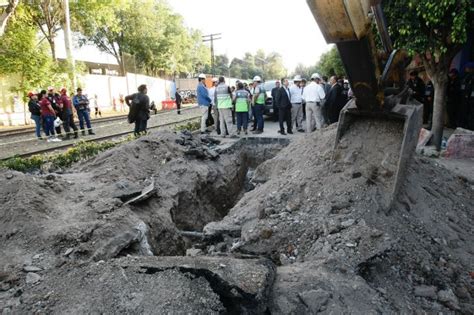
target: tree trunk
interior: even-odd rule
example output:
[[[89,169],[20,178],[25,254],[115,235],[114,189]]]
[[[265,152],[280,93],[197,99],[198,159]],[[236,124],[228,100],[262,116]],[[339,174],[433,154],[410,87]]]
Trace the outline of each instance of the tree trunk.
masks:
[[[55,46],[55,42],[54,35],[49,35],[52,36],[47,38],[47,39],[50,46],[52,57],[53,61],[56,61],[56,55]]]
[[[0,14],[0,37],[3,36],[8,20],[13,14],[15,9],[19,2],[19,0],[9,0],[7,6],[2,14]]]
[[[444,117],[446,102],[448,82],[448,74],[450,62],[456,51],[454,48],[449,54],[444,55],[439,58],[438,62],[433,58],[427,59],[425,55],[421,55],[422,60],[426,71],[433,83],[435,89],[433,107],[432,130],[433,137],[431,142],[439,152],[441,148],[444,126]]]
[[[447,76],[443,75],[444,73],[440,74],[442,75],[437,75],[432,78],[434,86],[435,91],[434,98],[433,110],[432,127],[432,132],[433,136],[432,141],[438,151],[441,149],[442,139],[444,127],[444,115],[446,103],[447,88],[448,82]]]

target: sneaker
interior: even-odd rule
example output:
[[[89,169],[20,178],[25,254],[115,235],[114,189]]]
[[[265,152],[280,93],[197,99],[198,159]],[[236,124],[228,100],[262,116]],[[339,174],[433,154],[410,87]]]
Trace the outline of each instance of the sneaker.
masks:
[[[288,130],[287,132],[288,134],[292,134],[294,133],[290,130]]]
[[[304,129],[298,129],[298,132],[304,133],[305,132]]]
[[[53,139],[52,138],[48,138],[47,141],[48,142],[53,142]]]
[[[278,133],[282,135],[286,135],[286,134],[284,130],[279,130]]]
[[[54,142],[61,142],[62,140],[58,138],[52,138],[51,141]]]

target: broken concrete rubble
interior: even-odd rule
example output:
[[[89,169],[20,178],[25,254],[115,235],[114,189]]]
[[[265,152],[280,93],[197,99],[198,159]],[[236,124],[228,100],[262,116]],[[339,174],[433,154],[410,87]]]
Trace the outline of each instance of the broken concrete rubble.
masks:
[[[332,164],[335,127],[289,143],[279,139],[246,139],[221,145],[211,137],[168,133],[153,134],[105,152],[93,159],[79,164],[63,174],[51,174],[53,178],[0,170],[0,192],[4,202],[0,206],[0,239],[4,245],[0,250],[0,303],[14,313],[225,313],[271,314],[417,313],[470,313],[474,307],[472,300],[474,292],[469,274],[473,270],[471,245],[474,239],[472,231],[472,184],[446,171],[441,172],[431,160],[423,157],[414,157],[405,182],[392,208],[386,211],[381,203],[382,185],[391,176],[381,167],[377,173],[367,169],[356,154]],[[27,266],[41,269],[33,272],[40,277],[33,285],[31,271]],[[141,194],[144,198],[129,202]]]

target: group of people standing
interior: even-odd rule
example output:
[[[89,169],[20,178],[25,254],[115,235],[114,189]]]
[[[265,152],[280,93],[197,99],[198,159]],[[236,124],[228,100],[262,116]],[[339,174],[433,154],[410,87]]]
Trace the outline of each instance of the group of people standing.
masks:
[[[474,130],[474,63],[468,63],[465,67],[464,76],[461,76],[458,70],[453,68],[449,71],[448,78],[446,113],[445,125],[450,128],[455,128],[459,127]],[[435,91],[433,83],[430,79],[425,83],[416,70],[410,72],[410,76],[408,81],[407,86],[413,97],[419,102],[423,104],[423,123],[428,125],[428,129],[431,129],[432,122],[434,95]]]
[[[208,119],[211,118],[216,127],[216,132],[224,137],[228,135],[231,137],[236,137],[242,133],[248,134],[248,127],[250,119],[253,117],[253,127],[249,130],[256,134],[261,134],[264,130],[264,113],[266,97],[266,92],[262,83],[262,79],[258,76],[254,77],[253,83],[250,87],[242,82],[238,81],[235,88],[226,84],[224,77],[214,78],[212,87],[208,89],[205,84],[206,76],[202,74],[198,76],[197,97],[198,104],[201,109],[201,134],[208,132],[206,127],[210,124]]]
[[[331,77],[328,84],[326,77],[321,77],[318,73],[314,73],[310,79],[310,83],[306,85],[306,80],[297,75],[293,80],[294,84],[290,86],[289,80],[285,78],[278,82],[272,92],[273,101],[275,110],[278,114],[278,119],[280,128],[279,133],[283,135],[287,133],[292,134],[294,129],[300,132],[311,132],[338,121],[339,113],[348,100],[348,85],[346,90],[345,84],[343,80],[338,80],[336,76]],[[306,120],[305,127],[302,123]],[[285,130],[285,122],[286,124],[286,133]]]
[[[311,81],[308,85],[298,74],[293,80],[292,86],[287,78],[276,81],[275,88],[271,91],[275,120],[279,121],[280,127],[279,134],[292,134],[295,129],[300,132],[312,132],[338,120],[339,112],[348,101],[350,92],[347,83],[334,76],[327,83],[327,79],[316,73],[311,76]],[[225,84],[225,77],[213,78],[213,86],[208,89],[205,84],[206,76],[202,73],[198,78],[197,95],[198,103],[202,111],[201,124],[201,133],[207,133],[208,120],[211,115],[216,126],[216,132],[224,137],[228,135],[232,137],[239,136],[242,132],[247,136],[249,122],[253,117],[253,126],[251,130],[256,134],[264,133],[264,114],[267,95],[262,80],[259,76],[254,77],[252,85],[248,87],[245,83],[237,81],[236,89]],[[306,117],[306,128],[304,128],[303,122]],[[284,126],[286,122],[286,131]]]
[[[78,129],[74,121],[74,110],[79,118],[79,124],[82,135],[86,135],[86,126],[88,134],[94,135],[91,125],[90,116],[89,100],[86,95],[82,94],[82,89],[78,88],[75,95],[71,99],[68,95],[66,88],[62,88],[58,94],[53,87],[49,87],[47,91],[43,90],[38,93],[30,92],[28,94],[29,100],[28,107],[31,114],[31,118],[35,123],[35,133],[37,138],[41,140],[45,139],[49,142],[63,141],[60,138],[67,140],[74,136],[75,139],[79,137]],[[61,125],[64,129],[65,135],[62,134]],[[42,129],[46,137],[44,138],[41,133]]]

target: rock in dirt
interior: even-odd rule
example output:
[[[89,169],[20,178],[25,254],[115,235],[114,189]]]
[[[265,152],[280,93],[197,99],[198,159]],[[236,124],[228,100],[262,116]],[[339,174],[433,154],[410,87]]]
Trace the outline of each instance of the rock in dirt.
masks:
[[[26,283],[29,284],[34,284],[40,281],[42,278],[41,276],[33,272],[28,272],[26,276]]]
[[[26,272],[38,272],[42,270],[41,268],[34,266],[30,265],[26,265],[28,266],[23,267],[23,270]]]
[[[298,295],[299,297],[312,313],[318,313],[324,305],[325,307],[331,295],[327,291],[320,289],[315,289],[317,290],[312,290],[301,293]]]
[[[415,296],[428,298],[432,299],[436,299],[437,297],[437,288],[434,286],[430,286],[422,285],[414,288],[414,292]]]
[[[437,295],[438,300],[449,307],[450,308],[454,310],[459,310],[459,302],[453,291],[449,288],[445,290],[440,290]]]

